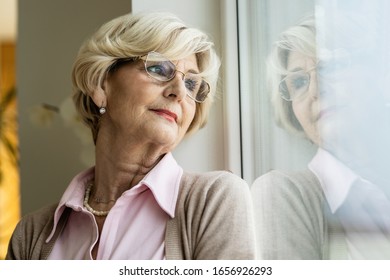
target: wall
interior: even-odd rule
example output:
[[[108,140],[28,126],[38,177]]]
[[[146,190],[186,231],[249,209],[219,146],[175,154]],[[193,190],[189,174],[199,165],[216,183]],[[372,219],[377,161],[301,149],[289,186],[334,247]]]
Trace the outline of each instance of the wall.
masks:
[[[53,115],[53,121],[50,127],[43,127],[32,123],[31,114],[35,107],[44,102],[57,106],[71,93],[70,71],[75,56],[82,41],[94,31],[100,25],[110,19],[131,11],[131,0],[117,0],[113,1],[97,0],[64,0],[60,1],[44,0],[20,1],[18,8],[19,17],[18,26],[17,67],[17,82],[19,105],[21,172],[21,186],[22,214],[26,213],[58,200],[72,177],[85,167],[79,159],[81,146],[80,141],[70,129],[66,127],[58,115]]]

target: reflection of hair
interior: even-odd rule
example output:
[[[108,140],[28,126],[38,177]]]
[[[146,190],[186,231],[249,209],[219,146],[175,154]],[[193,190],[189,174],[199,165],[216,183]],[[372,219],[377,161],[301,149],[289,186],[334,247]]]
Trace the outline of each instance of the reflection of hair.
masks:
[[[292,132],[303,134],[303,130],[293,112],[291,101],[286,101],[281,98],[279,90],[279,82],[284,78],[288,71],[287,72],[288,65],[287,65],[290,52],[298,52],[310,58],[316,59],[315,21],[313,16],[305,18],[298,24],[289,28],[280,34],[279,39],[274,43],[273,48],[268,58],[267,63],[268,85],[270,90],[272,103],[274,108],[274,112],[277,124]]]
[[[197,29],[188,27],[174,15],[166,13],[142,13],[138,14],[127,14],[114,19],[105,24],[89,39],[81,47],[73,67],[72,76],[74,88],[74,99],[77,109],[86,123],[91,129],[95,143],[98,134],[100,117],[98,108],[91,99],[90,95],[104,80],[111,66],[119,59],[142,56],[151,51],[157,51],[172,60],[182,59],[192,54],[196,54],[198,66],[202,76],[210,85],[210,93],[202,104],[197,103],[195,116],[188,130],[187,135],[198,130],[206,124],[209,110],[215,94],[220,63],[213,44],[205,33]]]

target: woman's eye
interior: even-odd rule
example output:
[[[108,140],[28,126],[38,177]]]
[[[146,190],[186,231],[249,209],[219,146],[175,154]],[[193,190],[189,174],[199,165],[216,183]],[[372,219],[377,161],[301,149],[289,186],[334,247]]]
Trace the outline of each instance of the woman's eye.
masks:
[[[149,74],[157,78],[157,79],[168,80],[169,80],[174,76],[175,70],[176,69],[169,64],[165,63],[159,63],[161,64],[156,64],[148,66],[146,69]]]
[[[309,84],[309,79],[305,76],[299,76],[292,79],[291,86],[294,90],[298,90],[305,87]]]
[[[151,73],[163,76],[166,76],[167,71],[163,65],[151,65],[153,66],[149,66],[147,69],[148,72]]]
[[[194,79],[185,79],[185,86],[189,91],[193,92],[197,90],[198,86],[198,81]]]

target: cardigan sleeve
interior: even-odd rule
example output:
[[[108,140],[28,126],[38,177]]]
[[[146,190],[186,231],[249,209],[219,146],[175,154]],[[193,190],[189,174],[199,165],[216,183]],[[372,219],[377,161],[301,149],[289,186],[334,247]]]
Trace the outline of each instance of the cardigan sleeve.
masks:
[[[45,242],[46,238],[48,237],[53,226],[53,214],[57,204],[54,204],[43,208],[35,212],[28,214],[21,219],[17,225],[12,235],[10,240],[6,257],[7,260],[31,260],[46,259],[48,254],[50,253],[51,247],[54,243],[54,239],[49,243]]]
[[[261,259],[322,259],[323,257],[326,240],[324,236],[326,232],[326,223],[323,212],[324,201],[321,197],[319,182],[307,173],[303,175],[298,173],[294,174],[289,174],[278,171],[272,171],[255,180],[251,187],[254,209],[256,228],[257,247],[258,255]]]
[[[24,222],[20,221],[19,222],[14,230],[12,235],[8,246],[8,250],[6,256],[6,260],[21,260],[26,259],[26,257],[24,257],[23,241],[22,243],[23,237],[23,223]]]
[[[255,240],[253,210],[249,187],[246,182],[239,177],[231,173],[222,171],[223,172],[210,172],[196,177],[196,179],[187,181],[184,186],[186,195],[182,196],[178,211],[182,231],[181,235],[184,248],[184,259],[201,259],[205,260],[220,259],[228,260],[239,259],[255,259]]]

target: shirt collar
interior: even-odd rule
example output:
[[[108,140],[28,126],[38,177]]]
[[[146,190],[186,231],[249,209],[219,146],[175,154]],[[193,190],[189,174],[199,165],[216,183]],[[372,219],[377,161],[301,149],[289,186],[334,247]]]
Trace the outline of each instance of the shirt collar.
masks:
[[[352,185],[355,181],[360,179],[360,177],[350,169],[328,152],[322,149],[318,149],[316,154],[311,161],[308,166],[311,171],[315,174],[320,182],[326,198],[332,212],[335,213],[345,200]]]
[[[70,207],[76,210],[83,208],[83,202],[84,198],[85,190],[87,183],[93,179],[94,175],[94,167],[91,167],[75,176],[70,183],[66,190],[62,196],[60,201],[55,211],[54,218],[54,224],[51,233],[47,239],[46,242],[50,241],[56,231],[57,225],[63,212],[66,207]]]
[[[135,188],[144,185],[150,189],[158,204],[170,217],[174,218],[175,214],[176,203],[178,195],[181,178],[184,170],[177,164],[171,153],[167,153],[160,161],[141,181]],[[86,184],[94,178],[94,172],[95,168],[92,167],[76,175],[72,180],[63,195],[55,211],[54,218],[54,226],[46,242],[49,242],[56,230],[58,222],[65,208],[68,207],[78,210],[83,207],[83,203]]]
[[[145,185],[151,190],[157,202],[162,209],[169,215],[173,218],[175,214],[176,203],[178,195],[181,178],[183,173],[183,169],[178,165],[176,161],[170,152],[164,156],[156,166],[144,177],[140,184]]]

